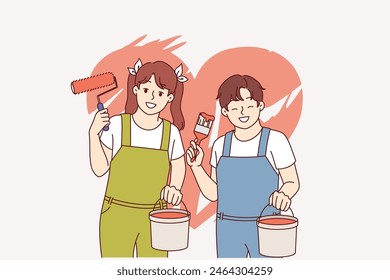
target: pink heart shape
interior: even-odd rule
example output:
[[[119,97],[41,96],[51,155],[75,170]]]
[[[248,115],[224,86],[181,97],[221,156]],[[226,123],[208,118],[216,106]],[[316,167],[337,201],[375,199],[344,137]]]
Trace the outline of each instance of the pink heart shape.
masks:
[[[174,68],[183,63],[183,74],[189,79],[186,83],[182,105],[186,126],[181,132],[185,149],[194,138],[193,130],[200,112],[205,112],[214,115],[220,115],[216,110],[216,101],[217,91],[221,83],[228,77],[234,74],[248,74],[259,80],[262,86],[266,88],[264,92],[264,100],[266,108],[262,113],[260,119],[264,125],[283,132],[289,138],[295,129],[301,115],[303,98],[300,79],[294,68],[287,60],[277,53],[257,47],[241,47],[225,50],[218,53],[206,61],[195,78],[188,70],[187,65],[171,52],[182,46],[185,42],[171,46],[170,45],[181,36],[170,38],[162,41],[158,40],[147,43],[142,46],[138,45],[147,35],[139,38],[127,46],[104,57],[96,66],[91,75],[107,72],[113,72],[117,79],[118,89],[101,96],[101,102],[108,104],[108,109],[111,116],[122,113],[124,110],[127,94],[128,67],[133,67],[139,57],[144,62],[161,60],[166,62]],[[216,209],[216,203],[211,202],[198,212],[198,202],[201,194],[191,171],[187,168],[183,189],[183,197],[188,209],[191,213],[191,227],[196,228],[213,215]],[[207,165],[210,159],[211,149],[207,149],[215,139],[233,128],[226,118],[221,117],[220,122],[214,123],[211,137],[203,142],[202,146],[205,152],[204,165],[207,171]],[[92,113],[96,108],[96,97],[100,91],[87,92],[87,105],[88,113]],[[169,106],[160,114],[164,118],[171,120]]]

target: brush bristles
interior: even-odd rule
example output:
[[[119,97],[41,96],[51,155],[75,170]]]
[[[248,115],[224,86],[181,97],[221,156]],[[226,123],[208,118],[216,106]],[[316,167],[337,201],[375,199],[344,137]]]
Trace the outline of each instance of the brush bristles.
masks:
[[[206,120],[200,113],[197,124],[201,126],[202,126],[206,127],[210,129],[212,125],[213,121],[214,120],[208,119],[210,120]]]
[[[208,135],[210,131],[210,128],[197,124],[195,127],[194,132],[196,132],[206,135]]]

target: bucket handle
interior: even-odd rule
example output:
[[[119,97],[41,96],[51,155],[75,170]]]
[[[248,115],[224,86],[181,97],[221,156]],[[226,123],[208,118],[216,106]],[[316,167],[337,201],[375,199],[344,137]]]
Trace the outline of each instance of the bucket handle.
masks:
[[[154,206],[153,211],[156,210],[156,206],[158,203],[160,207],[159,211],[160,210],[164,209],[163,205],[163,201],[164,201],[166,200],[158,199]],[[190,213],[187,208],[183,200],[182,199],[180,204],[183,204],[186,212],[188,213],[186,214],[190,214]]]
[[[159,210],[160,210],[164,209],[163,200],[162,199],[158,199],[156,203],[154,204],[153,211],[157,209],[156,208],[157,204],[159,204]]]
[[[281,215],[281,211],[276,208],[275,207],[268,204],[263,208],[263,210],[261,212],[259,217],[262,217],[263,215],[263,212],[267,209],[266,213],[268,211],[271,213],[267,215],[264,215],[264,216]],[[295,217],[295,216],[291,208],[288,209],[291,211],[293,217]]]

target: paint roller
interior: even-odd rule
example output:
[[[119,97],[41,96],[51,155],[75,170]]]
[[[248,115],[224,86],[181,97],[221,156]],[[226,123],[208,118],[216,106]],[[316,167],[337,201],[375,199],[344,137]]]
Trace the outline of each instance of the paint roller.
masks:
[[[97,108],[99,112],[104,109],[103,104],[100,99],[100,96],[116,88],[117,88],[117,84],[115,76],[110,72],[105,72],[107,73],[98,74],[90,77],[72,81],[71,85],[71,89],[74,94],[79,94],[84,92],[96,90],[105,89],[105,91],[97,95]],[[109,130],[109,127],[108,124],[103,128],[105,132]]]

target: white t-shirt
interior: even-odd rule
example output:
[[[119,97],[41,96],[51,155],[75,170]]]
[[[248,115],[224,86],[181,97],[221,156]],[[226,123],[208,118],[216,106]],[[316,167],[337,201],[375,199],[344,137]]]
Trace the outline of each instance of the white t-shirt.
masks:
[[[163,121],[159,126],[154,129],[146,130],[138,126],[134,121],[131,115],[131,146],[155,149],[160,149],[163,131]],[[121,115],[111,117],[110,120],[109,131],[103,131],[100,139],[105,146],[109,148],[113,151],[112,157],[114,157],[119,150],[121,146],[122,142],[122,124]],[[180,134],[178,129],[171,123],[170,138],[168,152],[170,160],[174,160],[179,158],[184,155],[184,150]]]
[[[266,157],[278,175],[279,174],[278,169],[282,169],[290,166],[295,163],[295,157],[288,140],[284,134],[275,130],[270,130],[266,153]],[[261,135],[261,131],[257,136],[247,141],[241,141],[237,139],[233,132],[231,144],[230,156],[235,157],[254,157],[258,155],[259,144]],[[223,136],[214,141],[210,163],[215,169],[223,153],[223,149],[225,137]]]

